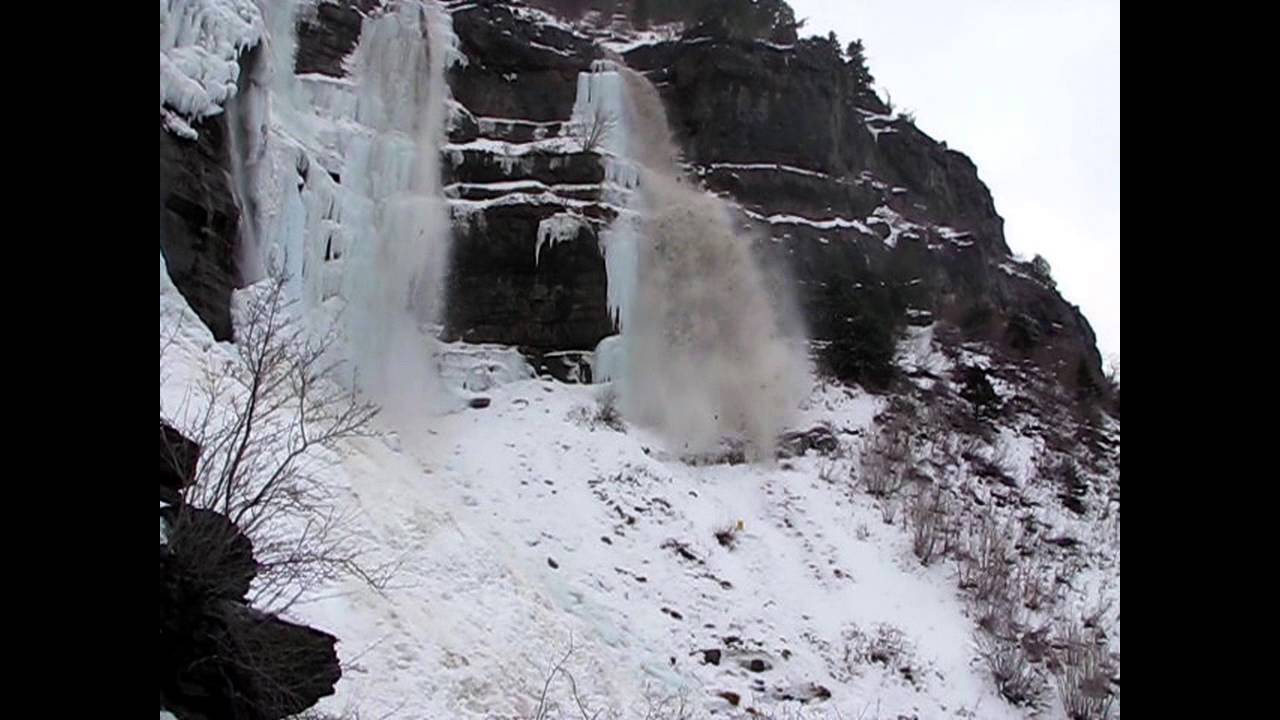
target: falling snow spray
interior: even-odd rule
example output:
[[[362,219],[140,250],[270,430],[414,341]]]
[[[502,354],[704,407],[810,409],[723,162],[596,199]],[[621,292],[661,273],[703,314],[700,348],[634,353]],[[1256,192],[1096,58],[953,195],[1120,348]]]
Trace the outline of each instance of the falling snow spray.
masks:
[[[448,91],[444,74],[456,42],[447,13],[436,2],[396,2],[382,14],[366,18],[352,64],[357,90],[356,121],[371,131],[351,143],[344,175],[353,189],[352,223],[373,229],[353,251],[344,283],[346,331],[351,346],[356,385],[393,416],[412,417],[439,407],[441,393],[433,358],[436,341],[432,330],[440,315],[450,235],[449,215],[440,188],[439,149],[444,138]]]
[[[602,239],[608,275],[610,308],[622,334],[605,340],[597,350],[597,365],[618,387],[621,410],[630,419],[657,429],[677,451],[696,455],[716,450],[726,438],[741,440],[754,458],[771,458],[778,433],[785,428],[807,387],[808,366],[797,340],[803,333],[780,308],[787,306],[771,295],[747,236],[735,230],[731,206],[682,176],[662,101],[649,81],[614,59],[599,61],[580,78],[574,124],[584,126],[602,114],[613,122],[602,146],[606,154],[606,199],[624,208]]]

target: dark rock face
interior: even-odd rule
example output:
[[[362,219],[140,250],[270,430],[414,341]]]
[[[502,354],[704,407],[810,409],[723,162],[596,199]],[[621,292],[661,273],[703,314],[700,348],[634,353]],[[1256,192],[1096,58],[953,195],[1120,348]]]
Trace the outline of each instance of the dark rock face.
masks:
[[[639,48],[626,54],[628,64],[647,73],[661,89],[675,131],[691,161],[703,165],[714,163],[778,163],[824,173],[837,178],[857,178],[864,170],[894,186],[904,186],[924,200],[932,222],[965,228],[979,221],[998,220],[989,194],[971,162],[962,154],[947,150],[903,119],[890,120],[881,101],[859,89],[840,61],[818,42],[804,41],[785,51],[760,43],[715,41],[711,42],[673,42]]]
[[[236,601],[191,595],[180,576],[167,572],[162,555],[161,570],[160,704],[183,718],[243,718],[247,720],[277,720],[309,708],[320,698],[331,694],[341,674],[335,651],[336,637],[314,629],[258,613]]]
[[[449,82],[455,98],[477,116],[524,119],[534,121],[561,121],[570,116],[576,94],[578,72],[588,69],[595,52],[590,40],[555,27],[529,22],[518,17],[509,4],[496,0],[480,0],[472,6],[453,12],[453,27],[461,42],[460,47],[469,60],[466,66],[450,70]]]
[[[530,347],[536,350],[592,350],[597,342],[614,331],[606,306],[606,275],[594,228],[584,224],[575,239],[544,245],[535,259],[539,221],[563,210],[555,204],[526,203],[490,206],[469,222],[455,227],[444,336],[474,342],[493,342]]]
[[[231,340],[230,294],[237,281],[235,258],[240,213],[231,194],[230,160],[226,143],[225,114],[220,114],[193,125],[199,134],[195,141],[180,138],[160,127],[160,244],[171,280],[218,341]]]
[[[479,342],[494,342],[519,346],[544,373],[567,379],[583,379],[584,364],[567,360],[556,351],[589,351],[614,329],[606,308],[606,276],[597,233],[616,213],[597,202],[605,171],[597,153],[550,151],[519,146],[562,134],[576,97],[578,73],[587,70],[596,50],[586,37],[532,21],[527,10],[494,0],[483,0],[454,12],[453,23],[468,64],[450,70],[449,81],[454,96],[466,110],[456,115],[449,141],[460,145],[445,150],[441,174],[454,204],[454,235],[446,301],[445,338]],[[577,215],[584,221],[575,238],[538,247],[539,223],[557,213]],[[465,146],[477,137],[511,144],[496,150],[493,143]]]
[[[380,4],[379,0],[325,0],[316,7],[314,16],[299,17],[296,25],[297,39],[295,62],[295,72],[299,74],[318,73],[334,77],[346,76],[345,61],[358,44],[364,16]]]
[[[443,182],[447,184],[456,183],[494,183],[514,180],[537,181],[547,185],[560,184],[598,184],[604,179],[604,173],[599,156],[593,153],[556,153],[532,151],[511,159],[478,149],[462,148],[446,153],[442,167]]]

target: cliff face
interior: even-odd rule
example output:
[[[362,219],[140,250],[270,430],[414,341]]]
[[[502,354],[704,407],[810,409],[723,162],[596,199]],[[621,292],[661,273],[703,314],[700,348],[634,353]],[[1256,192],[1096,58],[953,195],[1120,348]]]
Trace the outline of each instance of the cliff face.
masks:
[[[200,124],[198,137],[194,140],[177,137],[162,126],[160,130],[160,246],[166,257],[171,277],[196,312],[218,340],[231,340],[230,294],[237,281],[234,250],[237,238],[239,214],[231,189],[224,117],[219,115]]]
[[[712,190],[730,195],[754,218],[769,220],[766,234],[775,241],[764,252],[788,261],[815,339],[837,338],[851,305],[885,306],[894,319],[913,323],[939,319],[964,329],[968,336],[1033,359],[1072,385],[1081,364],[1095,381],[1102,380],[1095,338],[1085,317],[1026,264],[1013,259],[990,193],[968,157],[939,143],[853,85],[839,59],[823,41],[803,41],[790,46],[696,39],[646,46],[627,53],[627,63],[646,72],[661,89],[691,167]],[[863,287],[846,302],[832,299],[859,282]],[[870,286],[884,283],[884,298],[875,298]]]
[[[810,334],[816,341],[838,340],[857,327],[859,335],[938,321],[1049,371],[1069,389],[1102,382],[1101,361],[1089,323],[1048,281],[1011,255],[995,206],[971,159],[928,137],[855,82],[839,52],[818,39],[788,44],[701,36],[641,35],[626,18],[633,4],[541,0],[539,9],[504,0],[452,3],[453,26],[467,62],[448,74],[454,104],[448,144],[442,149],[443,180],[454,218],[454,238],[444,320],[446,338],[520,346],[531,352],[589,351],[614,329],[607,307],[607,277],[598,237],[619,209],[602,199],[603,156],[567,137],[580,74],[608,52],[646,75],[661,92],[689,174],[741,206],[743,224],[777,281],[793,288]],[[223,307],[234,277],[230,264],[236,217],[216,128],[220,115],[192,150],[162,136],[162,222],[179,231],[165,234],[176,281],[216,332],[229,333]],[[379,12],[375,0],[327,0],[298,18],[295,71],[342,78],[366,14]],[[565,213],[579,219],[569,237],[540,243],[539,227]]]

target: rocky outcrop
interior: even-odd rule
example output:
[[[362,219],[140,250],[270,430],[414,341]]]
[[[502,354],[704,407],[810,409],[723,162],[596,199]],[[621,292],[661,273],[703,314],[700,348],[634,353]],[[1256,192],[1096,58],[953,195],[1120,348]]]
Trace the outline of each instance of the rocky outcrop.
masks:
[[[217,340],[231,340],[230,295],[237,282],[235,259],[240,214],[232,195],[230,175],[230,160],[226,140],[225,114],[218,114],[194,125],[199,135],[195,140],[184,139],[160,127],[160,249],[164,255],[171,279],[195,312],[210,329]]]
[[[468,63],[451,71],[448,79],[455,98],[476,116],[521,119],[531,121],[561,121],[569,118],[576,94],[578,73],[587,69],[596,51],[590,39],[557,26],[537,23],[520,13],[528,10],[500,0],[477,0],[453,11],[453,25]]]
[[[537,20],[546,18],[509,3],[484,0],[455,9],[452,21],[468,63],[450,70],[449,81],[458,108],[443,159],[443,179],[454,217],[453,248],[447,290],[445,338],[520,346],[533,358],[560,351],[588,351],[615,329],[606,308],[606,274],[597,234],[617,213],[599,200],[604,171],[600,155],[564,139],[577,91],[578,74],[587,69],[597,50],[587,37]],[[542,238],[542,224],[555,216],[572,218],[575,229],[568,237]],[[581,370],[558,361],[538,363],[549,375],[582,378]]]
[[[180,504],[172,494],[192,480],[201,448],[161,421],[161,540],[159,548],[160,582],[160,705],[184,720],[235,718],[275,720],[301,712],[332,693],[341,673],[333,635],[254,610],[245,600],[258,569],[250,539],[223,514]]]
[[[333,77],[342,77],[346,76],[345,61],[358,44],[364,17],[380,5],[380,0],[326,0],[298,18],[296,24],[297,40],[294,71],[298,74],[317,73]]]
[[[520,181],[540,183],[545,186],[566,185],[597,185],[587,197],[599,197],[599,185],[605,176],[598,154],[585,152],[544,150],[536,147],[530,149],[511,147],[520,154],[509,154],[490,145],[475,143],[446,146],[442,170],[443,180],[446,185],[507,183]],[[527,192],[528,188],[500,188],[494,197],[512,192]],[[558,192],[562,197],[576,197]]]

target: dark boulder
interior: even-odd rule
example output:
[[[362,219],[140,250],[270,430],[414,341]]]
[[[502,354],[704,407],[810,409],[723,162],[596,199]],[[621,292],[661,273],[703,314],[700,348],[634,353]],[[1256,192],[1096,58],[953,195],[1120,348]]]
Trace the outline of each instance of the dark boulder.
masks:
[[[246,718],[250,720],[274,720],[301,712],[332,692],[341,672],[332,635],[254,610],[244,602],[257,569],[250,540],[227,517],[213,511],[171,506],[160,511],[169,528],[169,541],[160,546],[160,704],[184,718]]]
[[[321,631],[266,615],[233,601],[183,593],[178,580],[165,577],[162,562],[160,657],[160,704],[182,718],[234,718],[246,720],[275,720],[299,713],[332,693],[342,671],[335,650],[336,638]]]
[[[830,428],[824,425],[818,425],[808,430],[800,431],[790,431],[783,434],[779,440],[777,453],[780,458],[801,456],[813,449],[822,455],[829,455],[839,450],[839,441]]]
[[[161,509],[160,516],[167,523],[169,540],[167,544],[169,572],[180,578],[185,587],[204,596],[240,601],[248,594],[253,577],[258,573],[250,539],[225,516],[217,512],[183,505],[179,507],[173,506]]]

